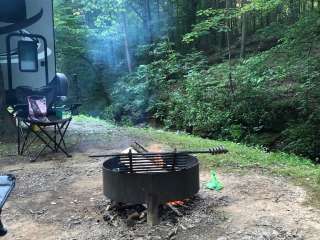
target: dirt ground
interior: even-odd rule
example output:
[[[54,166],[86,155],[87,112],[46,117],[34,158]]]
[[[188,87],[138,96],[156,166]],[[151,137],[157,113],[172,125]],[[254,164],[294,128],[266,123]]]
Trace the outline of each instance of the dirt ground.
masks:
[[[109,201],[102,194],[101,160],[89,158],[88,154],[104,152],[108,153],[121,151],[129,146],[131,142],[138,141],[146,146],[152,143],[150,139],[130,135],[123,130],[114,128],[108,128],[102,125],[85,127],[80,123],[72,124],[70,140],[72,138],[71,151],[74,157],[69,159],[60,154],[48,155],[41,158],[35,163],[29,163],[28,159],[9,156],[2,156],[0,160],[0,173],[11,173],[16,175],[17,179],[16,189],[3,210],[2,218],[10,233],[2,240],[50,240],[63,239],[67,240],[104,239],[178,239],[257,240],[303,240],[320,240],[320,210],[305,204],[308,196],[303,188],[295,186],[282,177],[272,177],[255,170],[244,173],[232,173],[219,170],[218,177],[223,183],[225,187],[221,193],[205,189],[205,184],[210,178],[209,171],[203,170],[201,174],[201,189],[192,209],[183,216],[177,217],[175,222],[164,218],[159,226],[150,227],[145,223],[138,223],[129,228],[124,220],[118,219],[113,225],[103,219]]]

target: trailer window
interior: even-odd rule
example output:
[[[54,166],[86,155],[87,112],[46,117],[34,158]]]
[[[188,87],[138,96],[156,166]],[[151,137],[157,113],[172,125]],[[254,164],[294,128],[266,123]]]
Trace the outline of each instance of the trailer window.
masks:
[[[38,70],[38,56],[37,43],[33,41],[19,41],[18,45],[19,59],[19,67],[21,72],[37,72]]]

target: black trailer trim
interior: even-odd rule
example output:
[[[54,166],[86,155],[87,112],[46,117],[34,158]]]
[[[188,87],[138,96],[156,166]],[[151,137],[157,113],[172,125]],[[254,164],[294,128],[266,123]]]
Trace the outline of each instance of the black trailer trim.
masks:
[[[0,35],[5,34],[12,32],[17,31],[30,26],[39,21],[43,15],[43,9],[41,9],[41,11],[37,14],[29,19],[26,20],[16,24],[8,25],[10,26],[5,26],[0,28]]]
[[[55,16],[54,9],[54,5],[53,0],[51,1],[52,11],[52,24],[53,28],[52,26],[53,38],[53,45],[54,59],[55,69],[54,67],[55,73],[56,76],[57,72],[57,66],[56,51],[56,39],[55,24],[54,18]]]

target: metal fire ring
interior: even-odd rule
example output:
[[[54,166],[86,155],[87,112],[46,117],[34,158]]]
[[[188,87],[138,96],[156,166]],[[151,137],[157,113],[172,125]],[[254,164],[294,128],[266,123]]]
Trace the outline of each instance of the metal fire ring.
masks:
[[[118,171],[119,168],[123,167],[119,157],[113,157],[103,163],[103,185],[104,195],[110,199],[119,202],[137,204],[147,203],[150,196],[157,198],[157,202],[161,204],[171,201],[179,200],[189,198],[198,193],[199,189],[199,163],[196,157],[189,155],[187,157],[187,164],[182,168],[178,168],[174,171],[160,172],[125,172]]]

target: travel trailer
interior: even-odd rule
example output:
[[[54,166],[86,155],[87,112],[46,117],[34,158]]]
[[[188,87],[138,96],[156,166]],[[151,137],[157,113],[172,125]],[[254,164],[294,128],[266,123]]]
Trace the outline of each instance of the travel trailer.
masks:
[[[53,80],[56,80],[66,87],[66,78],[62,75],[56,73],[55,44],[53,10],[53,0],[0,0],[0,57],[1,71],[7,98],[7,103],[12,104],[18,102],[19,94],[35,91],[39,91],[53,83]],[[67,95],[65,94],[57,93],[57,95]]]

